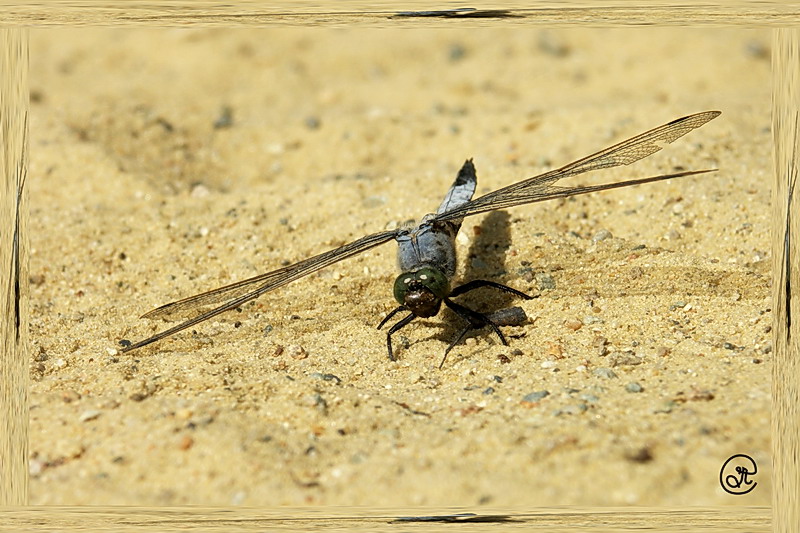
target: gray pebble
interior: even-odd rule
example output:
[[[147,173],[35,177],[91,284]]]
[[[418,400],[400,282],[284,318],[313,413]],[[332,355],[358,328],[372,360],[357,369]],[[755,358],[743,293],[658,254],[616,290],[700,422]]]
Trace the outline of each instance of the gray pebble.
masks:
[[[539,290],[552,290],[556,288],[556,283],[552,276],[546,273],[539,273],[534,276],[537,282]]]
[[[321,126],[321,122],[319,118],[315,116],[308,116],[304,121],[305,126],[309,129],[315,130],[319,128]]]
[[[607,239],[611,237],[613,237],[612,236],[611,232],[605,229],[603,229],[599,231],[592,237],[592,242],[596,243]]]
[[[642,386],[637,382],[631,382],[626,385],[626,391],[632,393],[639,393],[643,391],[644,390]]]
[[[587,403],[579,403],[577,404],[571,404],[558,409],[553,412],[554,416],[558,416],[566,414],[572,415],[575,414],[579,414],[585,412],[588,408]]]
[[[219,129],[228,128],[233,125],[233,109],[229,106],[225,106],[221,109],[220,116],[214,121],[213,125],[214,129]]]
[[[616,378],[618,377],[614,371],[609,368],[605,367],[599,367],[594,369],[593,374],[597,376],[609,379]]]
[[[541,390],[527,394],[522,400],[524,402],[531,403],[535,403],[549,395],[549,391],[545,390]]]
[[[653,410],[654,413],[670,413],[677,404],[673,400],[669,400],[665,402],[659,407]]]
[[[588,393],[584,393],[584,394],[579,395],[579,399],[583,400],[588,403],[594,404],[598,402],[600,398],[597,396],[593,394]]]
[[[458,61],[464,58],[467,53],[466,48],[462,44],[458,43],[453,43],[449,48],[448,55],[448,59],[452,62]]]
[[[325,381],[333,381],[337,383],[337,384],[341,384],[342,380],[337,376],[329,373],[324,373],[314,372],[309,375],[314,378],[321,379]]]

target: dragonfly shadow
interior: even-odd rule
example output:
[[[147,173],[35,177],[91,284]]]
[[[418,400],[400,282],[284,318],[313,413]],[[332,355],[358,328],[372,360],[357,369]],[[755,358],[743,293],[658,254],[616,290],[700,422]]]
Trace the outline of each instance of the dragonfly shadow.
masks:
[[[512,244],[510,232],[510,215],[505,211],[495,211],[487,215],[479,226],[473,226],[461,229],[464,231],[474,231],[476,235],[464,259],[465,268],[461,278],[456,282],[456,286],[473,280],[483,279],[500,283],[507,283],[506,254]],[[458,300],[479,312],[488,312],[511,305],[519,299],[510,294],[490,288],[483,288],[468,293]]]

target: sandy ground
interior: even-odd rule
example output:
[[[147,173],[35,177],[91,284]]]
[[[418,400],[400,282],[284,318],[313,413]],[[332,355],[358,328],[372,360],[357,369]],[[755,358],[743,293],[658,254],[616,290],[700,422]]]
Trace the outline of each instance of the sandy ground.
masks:
[[[252,505],[764,505],[770,502],[769,422],[771,349],[769,208],[771,167],[769,34],[765,31],[664,29],[586,30],[497,29],[439,30],[108,30],[84,28],[31,33],[31,310],[32,314],[31,499],[32,504]],[[454,350],[441,371],[437,365],[459,322],[449,311],[406,327],[396,338],[398,362],[386,358],[385,334],[374,327],[392,307],[395,244],[390,243],[286,286],[241,309],[134,353],[118,354],[119,339],[139,340],[167,325],[136,318],[155,306],[282,266],[433,211],[466,157],[475,158],[481,194],[546,170],[680,116],[709,109],[724,115],[636,166],[570,179],[585,184],[671,172],[676,168],[721,168],[714,174],[513,209],[467,219],[458,240],[462,279],[489,278],[540,296],[525,303],[479,291],[464,300],[482,311],[517,304],[526,309],[530,323],[504,329],[509,347],[484,331]],[[736,452],[751,455],[759,466],[756,491],[740,498],[723,493],[717,477],[724,461]]]

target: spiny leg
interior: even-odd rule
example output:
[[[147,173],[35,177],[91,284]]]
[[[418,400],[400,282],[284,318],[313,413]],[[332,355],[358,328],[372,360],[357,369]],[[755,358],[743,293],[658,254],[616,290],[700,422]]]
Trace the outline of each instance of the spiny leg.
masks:
[[[393,325],[387,333],[387,345],[389,358],[392,362],[396,360],[393,354],[391,339],[392,334],[396,332],[411,322],[417,316],[411,313],[405,317],[398,322]],[[399,308],[392,312],[393,314],[403,308]]]
[[[403,310],[407,310],[407,307],[402,305],[394,309],[389,313],[387,315],[379,324],[376,328],[380,330],[387,321],[391,319],[394,315]]]
[[[443,358],[440,363],[439,368],[441,370],[446,359],[448,355],[452,348],[458,344],[471,329],[473,329],[472,325],[468,323],[468,325],[464,327],[457,337],[451,342],[447,348],[444,353]]]
[[[444,357],[439,368],[443,366],[445,360],[450,350],[465,336],[467,332],[473,329],[479,329],[486,326],[490,326],[498,336],[503,345],[507,346],[508,344],[504,336],[497,325],[489,319],[486,315],[467,308],[452,301],[446,298],[442,301],[453,311],[468,322],[467,326],[462,330],[454,342],[452,342],[445,352]]]
[[[527,300],[534,298],[534,297],[510,287],[499,283],[487,280],[473,280],[457,287],[452,290],[448,296],[450,297],[454,297],[484,286],[493,288],[510,293]]]

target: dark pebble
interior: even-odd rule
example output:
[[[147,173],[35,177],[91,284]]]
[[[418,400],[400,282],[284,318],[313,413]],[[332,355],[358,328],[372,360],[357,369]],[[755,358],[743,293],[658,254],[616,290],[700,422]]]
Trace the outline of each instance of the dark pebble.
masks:
[[[308,116],[304,121],[305,126],[310,129],[315,130],[321,127],[321,122],[319,118],[315,116]]]
[[[535,403],[549,395],[549,391],[545,390],[541,390],[527,394],[522,400],[524,402],[531,403]]]
[[[588,406],[584,403],[580,403],[576,404],[572,404],[556,410],[553,413],[554,416],[560,416],[566,414],[570,415],[583,413],[588,410]]]
[[[651,451],[649,447],[643,445],[643,447],[625,454],[626,459],[633,462],[640,463],[645,463],[649,462],[654,459]]]
[[[333,381],[337,383],[337,384],[341,384],[342,380],[337,376],[329,373],[324,373],[314,372],[310,375],[312,377],[326,381]]]
[[[219,129],[228,128],[233,125],[233,109],[229,106],[224,106],[221,111],[220,115],[213,124],[214,129]]]

